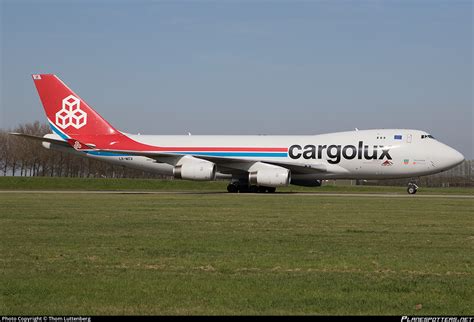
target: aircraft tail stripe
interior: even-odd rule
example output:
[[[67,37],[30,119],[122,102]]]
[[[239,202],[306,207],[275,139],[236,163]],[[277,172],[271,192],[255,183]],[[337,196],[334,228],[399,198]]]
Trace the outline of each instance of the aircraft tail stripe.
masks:
[[[67,141],[69,138],[69,137],[56,127],[50,119],[48,117],[48,120],[50,127],[53,132],[54,133],[60,136],[63,140]]]

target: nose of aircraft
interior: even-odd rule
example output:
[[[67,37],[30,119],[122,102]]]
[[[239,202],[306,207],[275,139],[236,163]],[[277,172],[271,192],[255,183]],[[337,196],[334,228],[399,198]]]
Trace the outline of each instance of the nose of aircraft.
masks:
[[[450,152],[452,155],[453,164],[456,165],[460,164],[461,163],[465,160],[465,157],[461,153],[456,150],[451,148],[451,152]]]
[[[454,167],[463,162],[465,158],[464,157],[461,153],[454,149],[448,146],[443,144],[443,148],[440,152],[440,157],[439,159],[440,163],[439,165],[443,168],[448,169]]]

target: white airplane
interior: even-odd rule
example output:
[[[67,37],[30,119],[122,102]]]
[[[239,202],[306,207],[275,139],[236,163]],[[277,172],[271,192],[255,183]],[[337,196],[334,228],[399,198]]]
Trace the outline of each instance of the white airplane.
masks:
[[[320,186],[323,179],[377,179],[410,178],[442,172],[459,164],[464,160],[464,156],[454,149],[438,141],[431,135],[423,131],[406,129],[385,129],[363,130],[304,136],[206,136],[188,135],[176,136],[134,135],[118,131],[105,120],[56,76],[51,74],[32,75],[53,133],[40,137],[17,133],[13,134],[42,141],[45,148],[73,153],[133,168],[183,179],[204,181],[227,178],[231,181],[226,189],[230,192],[275,192],[276,188],[290,184],[313,187]],[[407,190],[411,195],[417,192],[417,185],[410,183]]]

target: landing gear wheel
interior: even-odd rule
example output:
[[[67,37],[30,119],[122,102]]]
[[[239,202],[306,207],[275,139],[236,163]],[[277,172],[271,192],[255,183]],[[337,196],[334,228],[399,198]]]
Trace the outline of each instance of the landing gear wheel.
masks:
[[[237,193],[238,191],[239,190],[237,185],[233,184],[229,184],[227,187],[227,191],[230,193]]]
[[[276,187],[268,187],[267,190],[268,193],[275,193],[276,189]]]
[[[408,186],[407,190],[408,194],[416,194],[418,187],[416,184],[410,183]]]
[[[238,192],[241,193],[247,193],[249,192],[249,188],[247,184],[242,184],[244,185],[239,185],[238,188]]]
[[[250,191],[251,193],[255,193],[259,192],[259,187],[255,185],[251,185],[253,186],[250,186]]]

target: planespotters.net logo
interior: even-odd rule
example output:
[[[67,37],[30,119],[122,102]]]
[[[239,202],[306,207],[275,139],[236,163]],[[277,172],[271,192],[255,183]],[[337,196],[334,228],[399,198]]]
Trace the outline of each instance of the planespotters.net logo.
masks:
[[[63,129],[67,129],[70,125],[77,129],[82,127],[87,124],[87,113],[80,109],[80,101],[76,96],[70,95],[62,100],[62,109],[56,113],[56,125]]]
[[[402,316],[401,321],[402,322],[474,322],[474,317],[471,316],[467,317],[455,316],[447,317],[433,316],[429,317],[415,316],[414,317]]]

